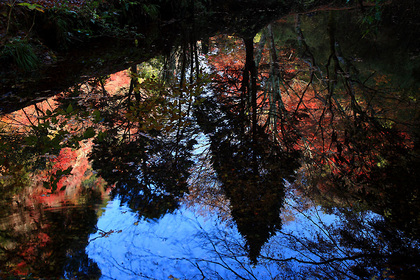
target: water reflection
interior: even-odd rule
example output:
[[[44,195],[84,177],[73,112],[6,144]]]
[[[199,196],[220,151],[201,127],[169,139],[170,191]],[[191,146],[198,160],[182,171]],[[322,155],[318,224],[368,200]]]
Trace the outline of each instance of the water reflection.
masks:
[[[273,235],[281,228],[282,222],[279,214],[283,203],[285,189],[284,184],[285,180],[293,180],[294,170],[297,166],[297,155],[292,152],[286,152],[279,146],[272,143],[266,134],[251,135],[243,132],[246,128],[226,107],[208,99],[198,107],[196,111],[198,122],[210,137],[210,149],[212,156],[213,167],[217,173],[217,177],[221,184],[221,188],[229,200],[232,217],[235,221],[239,231],[245,238],[247,242],[247,251],[252,262],[256,263],[262,246]]]
[[[97,213],[93,205],[77,206],[69,206],[47,209],[42,208],[32,209],[19,209],[14,214],[1,219],[0,229],[1,239],[0,256],[1,262],[0,275],[6,278],[9,274],[24,276],[29,274],[35,276],[50,278],[55,278],[64,276],[69,279],[80,278],[99,279],[101,272],[96,264],[86,255],[85,248],[88,243],[88,235],[96,231]]]
[[[101,232],[91,236],[90,244],[86,249],[90,257],[96,261],[101,269],[104,279],[111,278],[122,279],[128,277],[135,277],[157,279],[177,278],[182,279],[200,279],[204,277],[221,277],[228,279],[235,276],[237,268],[243,263],[252,271],[252,267],[246,264],[246,256],[236,256],[237,252],[233,252],[232,243],[237,243],[235,248],[241,248],[239,242],[240,236],[236,231],[210,216],[205,217],[201,216],[192,208],[188,209],[182,208],[166,215],[157,221],[148,221],[140,218],[127,207],[119,205],[120,201],[116,200],[107,206],[105,213],[98,222],[98,227],[105,232],[113,231],[107,236],[101,236]],[[224,258],[230,255],[234,259]]]
[[[403,279],[410,279],[417,274],[415,267],[418,250],[418,243],[402,239],[400,235],[395,235],[397,243],[391,246],[390,238],[384,239],[379,231],[385,230],[385,235],[398,233],[389,228],[385,229],[379,225],[385,225],[382,217],[371,212],[352,214],[346,217],[325,213],[310,201],[295,200],[294,194],[288,194],[283,211],[294,217],[292,221],[285,222],[281,230],[271,237],[262,248],[258,263],[253,265],[249,263],[246,242],[239,231],[233,218],[223,221],[213,212],[210,216],[206,204],[197,204],[193,207],[183,207],[157,220],[152,221],[141,218],[127,206],[121,206],[119,199],[109,203],[98,223],[100,231],[90,236],[90,242],[86,250],[91,258],[97,262],[105,279],[111,278],[120,279],[132,277],[163,279],[172,277],[182,279],[212,279],[216,277],[223,279],[304,279],[309,275],[317,275],[317,279],[353,279],[365,275],[382,275],[386,277],[393,275],[405,261],[404,269],[399,272]],[[392,250],[389,245],[398,250],[397,255],[391,256]],[[404,256],[398,264],[392,261]],[[365,251],[369,246],[377,251]],[[350,238],[353,233],[357,239]],[[367,247],[361,248],[362,243]]]
[[[92,151],[91,158],[93,161],[93,166],[106,181],[110,183],[115,183],[112,189],[112,197],[118,195],[122,202],[127,202],[132,209],[138,211],[140,215],[150,218],[158,218],[167,212],[171,212],[178,207],[178,201],[188,189],[186,182],[189,175],[188,169],[191,164],[189,154],[192,146],[190,142],[186,142],[187,148],[180,143],[176,143],[166,140],[139,135],[138,139],[126,142],[117,140],[119,136],[112,137],[108,134],[107,139],[100,142],[96,145]]]
[[[52,210],[41,208],[13,213],[8,206],[5,225],[11,225],[19,216],[22,221],[10,229],[3,225],[1,257],[5,262],[1,272],[49,277],[57,276],[102,278],[268,279],[368,279],[373,277],[411,279],[419,275],[419,171],[418,81],[412,74],[418,59],[418,50],[396,52],[412,70],[392,71],[381,61],[373,60],[371,46],[381,47],[378,42],[388,42],[389,25],[374,37],[363,33],[352,14],[332,12],[291,16],[270,24],[256,34],[243,34],[239,37],[224,35],[209,37],[202,54],[193,36],[166,54],[141,65],[134,65],[123,74],[126,84],[111,90],[109,77],[98,77],[75,86],[49,104],[37,105],[2,121],[1,179],[5,192],[3,205],[13,200],[17,210],[27,208],[30,195],[36,194],[36,200],[80,193],[110,186],[112,199],[97,222],[95,211],[87,206],[69,207]],[[83,224],[75,219],[83,215]],[[27,197],[21,191],[29,188]]]

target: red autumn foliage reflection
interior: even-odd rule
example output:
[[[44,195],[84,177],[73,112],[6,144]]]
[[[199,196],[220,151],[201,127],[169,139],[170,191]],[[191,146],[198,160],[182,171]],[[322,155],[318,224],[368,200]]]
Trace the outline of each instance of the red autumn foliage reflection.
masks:
[[[58,262],[64,262],[67,251],[60,249],[70,245],[68,241],[83,239],[78,233],[86,234],[84,227],[92,227],[92,223],[96,223],[96,216],[93,205],[84,206],[84,202],[90,199],[104,198],[109,191],[104,180],[95,176],[92,170],[88,157],[92,147],[92,142],[89,138],[79,142],[79,148],[64,147],[59,150],[57,154],[41,154],[39,158],[45,158],[47,163],[45,167],[31,172],[23,164],[31,165],[30,160],[19,165],[19,171],[24,174],[14,174],[17,168],[12,160],[11,153],[18,153],[15,146],[11,146],[9,151],[2,151],[1,156],[6,156],[8,160],[1,166],[0,175],[7,187],[7,179],[25,175],[29,180],[22,182],[24,188],[19,188],[11,182],[11,187],[16,187],[16,190],[12,190],[11,207],[15,214],[10,214],[8,218],[0,222],[0,231],[6,227],[10,233],[11,239],[2,241],[1,247],[5,250],[0,257],[8,261],[0,265],[0,277],[14,275],[22,277],[29,274],[47,276],[63,273],[60,270],[63,265],[53,265]],[[46,111],[56,111],[59,104],[53,98],[8,115],[2,116],[0,122],[2,132],[18,140],[36,133],[38,128],[46,121],[50,122],[52,132],[54,123]],[[127,71],[113,74],[104,85],[109,93],[113,94],[130,81]],[[63,124],[61,128],[71,132],[80,134],[81,128],[94,124],[87,120],[81,125],[63,113],[57,117],[58,122],[56,126]],[[47,184],[56,179],[57,188],[54,192]],[[19,149],[25,148],[25,142],[16,142],[20,145]],[[65,231],[64,237],[67,241],[57,235]],[[87,215],[88,222],[80,220]],[[70,172],[60,175],[65,169]],[[1,274],[2,270],[7,271],[7,275]],[[46,270],[45,263],[51,264]],[[72,234],[76,234],[77,239],[73,239]],[[46,218],[58,216],[62,218]]]
[[[396,119],[396,110],[383,103],[372,104],[363,98],[367,89],[357,85],[349,86],[349,82],[343,76],[343,86],[337,86],[334,92],[329,90],[327,86],[331,81],[319,74],[311,64],[293,55],[298,52],[291,48],[270,49],[268,42],[262,50],[261,43],[255,43],[254,56],[260,55],[259,62],[257,103],[259,124],[278,141],[284,142],[287,137],[294,134],[294,149],[302,152],[308,163],[301,166],[300,180],[307,188],[308,182],[324,193],[342,192],[336,188],[338,184],[353,192],[371,190],[373,182],[386,183],[386,167],[394,160],[399,160],[394,156],[395,151],[403,151],[409,149],[413,144],[403,126],[395,125],[389,128],[381,119]],[[245,59],[244,43],[239,37],[212,37],[212,49],[208,62],[215,71],[214,82],[221,92],[220,100],[229,103],[237,104],[242,92],[240,91]],[[375,77],[374,90],[378,90],[386,86],[389,79],[384,75]],[[273,98],[271,83],[276,77],[279,84],[277,90],[280,94],[277,100]],[[277,60],[273,61],[273,51],[275,51]],[[381,112],[381,115],[377,114],[373,117],[375,112]]]

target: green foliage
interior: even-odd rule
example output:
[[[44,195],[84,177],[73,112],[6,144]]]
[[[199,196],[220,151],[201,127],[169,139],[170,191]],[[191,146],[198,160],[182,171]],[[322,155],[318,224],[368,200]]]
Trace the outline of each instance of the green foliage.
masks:
[[[133,78],[138,80],[140,84],[134,89],[135,93],[138,97],[137,103],[129,106],[128,111],[125,116],[130,121],[138,122],[142,131],[166,131],[166,133],[185,127],[189,125],[189,121],[184,118],[188,113],[180,109],[184,106],[189,106],[194,102],[198,103],[201,100],[197,98],[201,93],[204,85],[209,82],[208,78],[204,76],[200,76],[196,82],[180,87],[173,85],[169,85],[157,77],[159,73],[156,67],[160,64],[156,59],[150,62],[141,64],[139,73],[132,73]]]
[[[160,69],[163,69],[163,64],[162,60],[157,58],[152,59],[139,65],[138,67],[139,77],[143,79],[145,79],[157,77],[160,75]]]
[[[160,13],[159,10],[159,6],[155,4],[150,3],[148,4],[144,3],[146,4],[142,4],[142,7],[141,5],[144,14],[149,17],[153,19],[157,19]]]
[[[65,170],[58,170],[54,173],[56,174],[51,174],[48,181],[44,181],[43,184],[44,188],[51,190],[52,194],[53,193],[57,190],[59,181],[63,178],[69,175],[70,175],[71,171],[72,171],[73,167],[70,167]],[[65,190],[66,186],[64,186],[60,188],[60,192],[61,191]]]
[[[157,19],[160,13],[160,8],[159,4],[155,3],[156,1],[143,0],[141,1],[120,0],[119,0],[119,2],[121,6],[122,12],[127,12],[131,9],[135,9],[139,8],[141,12],[141,14],[152,19]]]
[[[96,183],[97,183],[98,180],[98,176],[96,174],[92,174],[89,178],[83,181],[82,180],[82,185],[83,189],[90,189],[94,188]]]
[[[36,10],[40,12],[44,12],[44,10],[43,6],[40,5],[35,3],[28,3],[24,2],[26,3],[20,3],[17,5],[22,6],[28,8],[30,10]]]
[[[367,36],[371,33],[376,33],[380,24],[382,20],[382,15],[383,9],[382,5],[384,4],[385,0],[370,0],[367,2],[375,3],[375,5],[369,8],[365,13],[361,21],[361,24],[364,28],[364,32],[363,36]]]
[[[26,41],[19,38],[14,38],[4,45],[0,53],[0,58],[7,60],[12,60],[15,65],[20,69],[24,71],[31,71],[36,69],[39,65],[39,59],[36,54],[31,44]]]
[[[44,10],[42,6],[38,4],[32,3],[34,4],[23,2],[25,3],[19,3],[16,5],[17,0],[15,0],[11,3],[7,3],[6,5],[9,6],[9,10],[7,16],[7,25],[5,35],[8,35],[9,30],[11,26],[11,22],[12,24],[19,28],[19,22],[14,22],[17,20],[12,20],[12,13],[13,13],[16,6],[24,7],[28,9],[30,11],[35,11],[44,12]]]

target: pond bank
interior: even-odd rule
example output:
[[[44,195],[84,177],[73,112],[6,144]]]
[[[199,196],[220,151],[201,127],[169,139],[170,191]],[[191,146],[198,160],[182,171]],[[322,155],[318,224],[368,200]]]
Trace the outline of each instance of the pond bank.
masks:
[[[232,34],[254,34],[273,19],[292,13],[317,11],[341,8],[352,9],[359,9],[359,4],[354,1],[336,1],[332,4],[328,1],[286,1],[274,0],[261,2],[252,0],[244,1],[193,1],[185,6],[182,1],[164,1],[155,5],[153,1],[133,1],[129,2],[113,0],[101,1],[71,1],[65,5],[58,5],[58,1],[9,1],[3,0],[1,9],[0,72],[0,114],[9,113],[54,95],[88,78],[108,75],[128,68],[134,64],[138,64],[152,57],[169,51],[172,47],[182,44],[180,40],[192,37],[196,40],[207,38],[221,31]],[[409,1],[402,1],[407,5],[411,5]],[[373,5],[365,2],[366,7]]]

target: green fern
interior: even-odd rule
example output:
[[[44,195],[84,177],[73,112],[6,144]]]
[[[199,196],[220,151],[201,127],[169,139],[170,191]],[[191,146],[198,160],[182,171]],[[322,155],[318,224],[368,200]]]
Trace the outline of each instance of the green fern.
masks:
[[[13,40],[6,44],[4,46],[0,53],[0,57],[11,60],[15,63],[17,67],[24,71],[31,71],[37,68],[39,64],[39,60],[32,47],[29,43],[19,39]]]
[[[159,15],[159,6],[155,4],[142,4],[142,7],[143,13],[152,19],[157,19]]]

